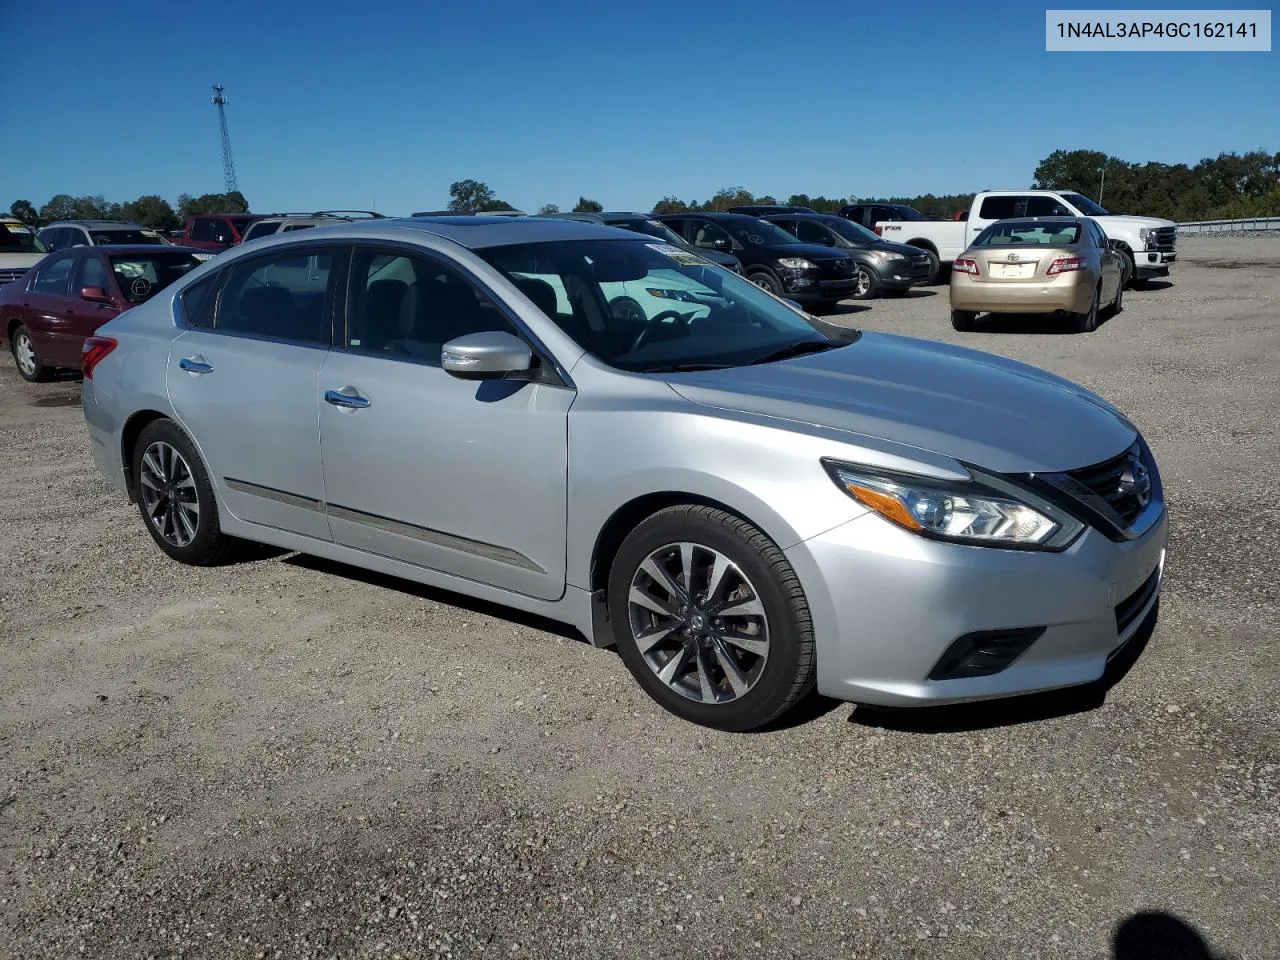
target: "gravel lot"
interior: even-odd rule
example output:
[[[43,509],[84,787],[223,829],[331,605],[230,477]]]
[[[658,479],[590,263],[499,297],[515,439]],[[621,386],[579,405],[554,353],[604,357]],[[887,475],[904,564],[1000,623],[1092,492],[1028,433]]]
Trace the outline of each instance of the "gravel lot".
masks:
[[[814,698],[783,728],[751,735],[716,734],[675,720],[646,699],[616,658],[549,624],[394,580],[290,554],[207,571],[175,566],[153,546],[136,513],[92,471],[75,381],[30,386],[0,359],[0,955],[16,957],[476,957],[1188,958],[1280,956],[1280,581],[1276,578],[1280,517],[1280,240],[1184,239],[1174,284],[1127,295],[1125,312],[1090,336],[1040,331],[1033,322],[962,336],[949,329],[945,286],[842,314],[848,324],[964,343],[1029,361],[1076,379],[1116,401],[1142,425],[1161,463],[1175,521],[1160,623],[1131,668],[1079,693],[926,713],[876,713]]]

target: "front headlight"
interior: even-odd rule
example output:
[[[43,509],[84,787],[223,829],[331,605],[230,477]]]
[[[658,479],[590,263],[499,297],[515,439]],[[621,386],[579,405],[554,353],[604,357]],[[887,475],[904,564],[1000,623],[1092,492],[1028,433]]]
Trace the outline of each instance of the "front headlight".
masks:
[[[965,544],[1020,549],[1060,550],[1072,543],[1085,525],[1038,496],[1000,478],[970,470],[972,481],[948,481],[880,471],[823,461],[834,481],[848,494],[884,518],[918,535]]]
[[[1138,232],[1139,238],[1145,241],[1154,237],[1155,236],[1155,232],[1154,228],[1141,227]]]
[[[777,262],[780,267],[791,270],[816,270],[817,268],[813,263],[803,258],[781,258]]]
[[[880,261],[906,260],[905,255],[895,252],[889,252],[876,250],[871,252],[871,256]]]

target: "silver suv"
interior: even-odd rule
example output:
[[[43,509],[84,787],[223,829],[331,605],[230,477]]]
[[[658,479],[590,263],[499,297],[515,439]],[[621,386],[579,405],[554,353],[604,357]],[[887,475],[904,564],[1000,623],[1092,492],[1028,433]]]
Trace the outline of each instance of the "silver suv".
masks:
[[[110,321],[85,345],[83,407],[98,468],[133,501],[158,548],[184,564],[221,563],[249,539],[301,551],[567,621],[600,646],[615,646],[644,691],[669,710],[696,723],[737,731],[767,724],[811,690],[850,701],[905,706],[998,697],[1095,681],[1113,655],[1155,618],[1169,528],[1158,468],[1138,428],[1103,398],[1046,371],[973,350],[825,324],[726,269],[659,239],[572,219],[461,217],[352,223],[237,247],[201,265],[151,300]],[[611,313],[610,301],[632,295],[640,313]]]
[[[106,220],[71,220],[54,222],[40,229],[37,235],[47,248],[54,252],[78,246],[109,245],[167,245],[170,241],[159,232],[138,223]]]
[[[369,211],[323,211],[309,214],[282,214],[274,215],[257,220],[245,231],[242,243],[269,236],[333,224],[349,222],[358,219],[383,219],[383,215]]]

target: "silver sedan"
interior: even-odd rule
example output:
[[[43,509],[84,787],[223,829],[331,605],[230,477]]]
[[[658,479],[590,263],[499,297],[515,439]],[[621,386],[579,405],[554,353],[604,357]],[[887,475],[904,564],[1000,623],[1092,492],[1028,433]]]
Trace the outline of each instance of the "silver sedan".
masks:
[[[1140,431],[1104,399],[1044,371],[975,351],[831,326],[696,255],[653,238],[595,224],[518,218],[462,217],[350,223],[262,241],[226,252],[103,327],[84,347],[84,409],[97,467],[134,502],[159,549],[184,564],[224,563],[249,540],[302,551],[557,618],[618,653],[647,693],[665,708],[695,723],[740,731],[771,722],[812,689],[846,701],[906,706],[1005,696],[1089,682],[1157,610],[1168,526],[1158,470]]]

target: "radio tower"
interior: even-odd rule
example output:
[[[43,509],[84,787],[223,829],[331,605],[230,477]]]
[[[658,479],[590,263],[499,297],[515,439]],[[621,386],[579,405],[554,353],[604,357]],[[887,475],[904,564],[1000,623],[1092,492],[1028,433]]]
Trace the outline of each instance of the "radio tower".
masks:
[[[219,83],[212,86],[213,92],[212,102],[217,107],[221,139],[222,160],[225,188],[227,193],[238,191],[238,186],[225,111],[226,99],[223,95],[225,87]]]

